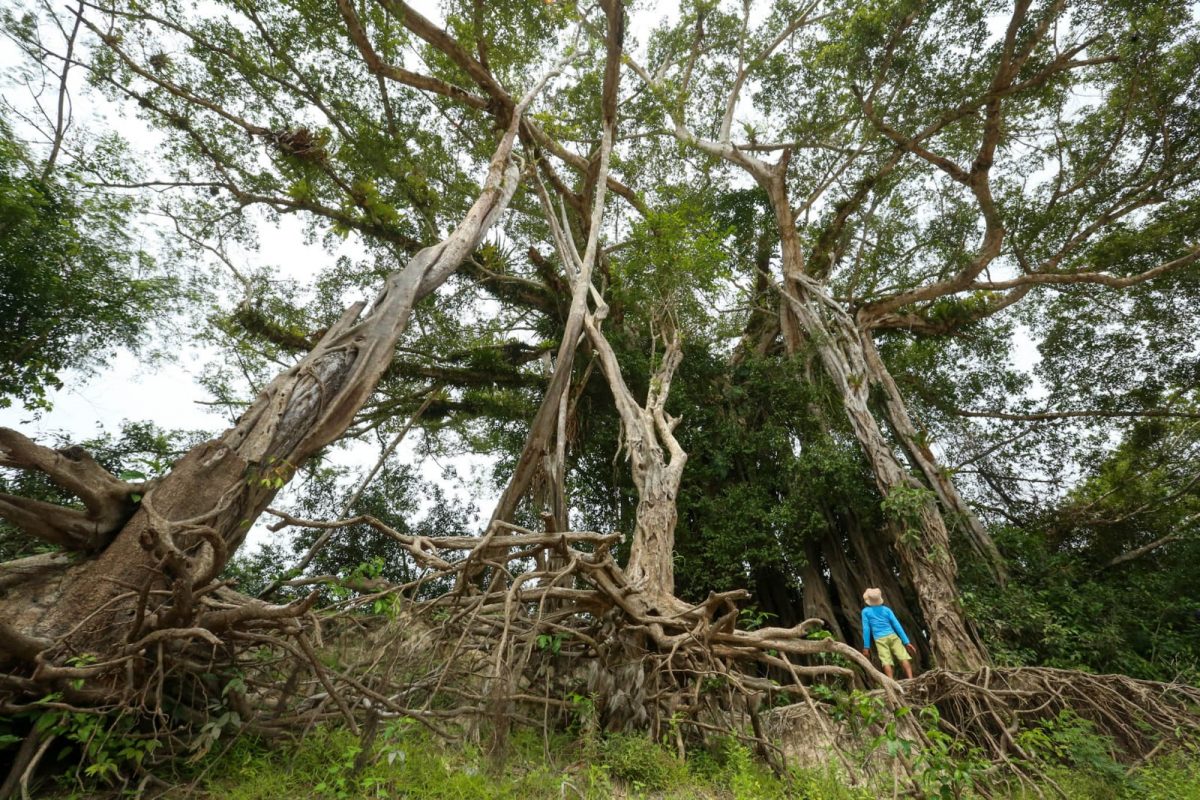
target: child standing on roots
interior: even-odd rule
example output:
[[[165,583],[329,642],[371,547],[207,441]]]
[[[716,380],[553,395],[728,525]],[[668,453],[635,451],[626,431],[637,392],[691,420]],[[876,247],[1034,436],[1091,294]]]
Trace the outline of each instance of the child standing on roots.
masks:
[[[890,608],[883,604],[882,591],[878,588],[867,588],[862,596],[866,604],[862,611],[863,653],[869,659],[871,652],[870,648],[873,639],[884,673],[889,677],[893,677],[893,660],[899,660],[906,678],[912,679],[911,655],[915,655],[917,649],[910,642],[902,626]]]

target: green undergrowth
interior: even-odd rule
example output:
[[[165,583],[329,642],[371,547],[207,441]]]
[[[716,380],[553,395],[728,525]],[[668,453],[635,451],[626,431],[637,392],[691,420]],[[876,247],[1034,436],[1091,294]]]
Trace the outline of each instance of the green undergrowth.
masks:
[[[1083,769],[1057,768],[1049,770],[1041,787],[1044,797],[1053,797],[1051,782],[1061,790],[1066,800],[1200,800],[1200,757],[1195,753],[1177,753],[1128,772],[1121,770],[1121,776],[1114,780],[1113,774]],[[1007,795],[1012,800],[1035,800],[1037,793],[1029,789],[1023,789]]]
[[[1023,785],[999,783],[1000,773],[973,750],[936,737],[926,751],[909,750],[884,734],[863,739],[862,751],[844,753],[851,762],[873,763],[876,776],[889,776],[885,785],[852,789],[831,769],[794,769],[777,776],[735,737],[717,737],[679,757],[674,749],[635,734],[600,735],[592,729],[544,737],[540,731],[518,731],[509,738],[502,753],[490,753],[465,741],[447,742],[410,720],[394,720],[380,725],[369,752],[363,753],[359,738],[340,726],[315,728],[296,740],[265,742],[245,735],[219,741],[206,756],[175,760],[173,775],[157,768],[154,776],[173,788],[153,796],[174,800],[368,800],[374,798],[419,798],[423,800],[600,800],[604,798],[663,800],[861,800],[894,794],[940,800],[1030,800],[1057,796],[1070,800],[1200,800],[1200,747],[1188,745],[1164,752],[1150,763],[1130,768],[1114,760],[1112,743],[1079,718],[1066,713],[1019,732],[1015,738],[1035,763],[1021,763],[1024,773],[1044,775],[1037,790]],[[119,781],[98,775],[82,782],[79,775],[47,779],[35,796],[60,799],[134,797],[133,786],[146,784],[135,777]],[[913,783],[892,786],[890,758],[907,758],[921,794],[912,794]]]
[[[654,800],[865,800],[879,796],[875,790],[849,787],[830,770],[793,769],[780,778],[735,739],[718,739],[705,748],[693,748],[683,760],[671,749],[635,734],[575,739],[564,736],[545,739],[538,733],[518,733],[510,740],[503,757],[490,757],[475,745],[444,742],[412,724],[400,722],[383,727],[368,758],[362,757],[357,737],[340,728],[317,729],[298,742],[270,747],[245,737],[178,777],[178,787],[166,798],[221,798],[227,800],[418,798],[430,800],[508,800],[634,798]],[[1046,739],[1058,751],[1048,751],[1042,793],[1052,797],[1056,786],[1068,800],[1200,800],[1200,755],[1195,748],[1179,750],[1131,771],[1115,762],[1082,730],[1068,728],[1066,734],[1055,728]],[[927,798],[962,800],[987,796],[1015,800],[1032,800],[1039,795],[1027,787],[1000,788],[986,784],[986,775],[970,785],[926,785]]]
[[[366,800],[370,798],[420,798],[424,800],[507,800],[637,798],[671,800],[775,800],[866,800],[875,794],[847,788],[833,774],[815,770],[793,770],[781,779],[734,739],[721,739],[680,759],[673,751],[640,735],[619,735],[576,739],[523,732],[512,736],[502,758],[489,757],[481,748],[464,743],[446,743],[414,725],[401,722],[382,727],[369,758],[362,758],[358,739],[343,728],[317,729],[298,742],[272,746],[244,737],[176,778],[178,788],[165,794],[164,798],[220,798],[224,800],[328,800]]]

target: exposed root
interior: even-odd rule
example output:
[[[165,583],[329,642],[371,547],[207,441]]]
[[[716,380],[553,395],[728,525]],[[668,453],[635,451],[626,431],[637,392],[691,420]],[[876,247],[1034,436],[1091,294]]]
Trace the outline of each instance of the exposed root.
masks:
[[[934,669],[906,685],[909,701],[915,705],[935,705],[940,711],[942,726],[955,735],[969,740],[995,761],[1005,762],[1014,757],[1030,759],[1016,739],[1018,732],[1067,712],[1089,721],[1096,732],[1114,742],[1113,757],[1126,763],[1139,761],[1163,746],[1200,735],[1200,689],[1188,685],[1140,680],[1117,674],[1096,675],[1083,672],[1040,667],[984,668],[970,675]]]
[[[1200,732],[1200,689],[1049,669],[983,670],[969,675],[934,670],[907,684],[905,694],[855,649],[830,639],[808,638],[821,624],[814,619],[791,628],[738,629],[740,591],[715,593],[696,605],[650,595],[631,586],[609,552],[619,537],[591,532],[542,533],[499,522],[487,537],[415,537],[405,535],[370,517],[319,523],[272,511],[285,524],[331,529],[366,524],[404,548],[418,568],[416,579],[398,586],[378,580],[345,582],[357,595],[316,613],[317,590],[283,606],[241,596],[219,581],[181,587],[186,571],[174,569],[165,549],[157,578],[123,596],[138,605],[122,641],[103,654],[79,653],[68,635],[52,643],[23,639],[21,665],[0,676],[0,716],[27,712],[108,714],[128,736],[156,738],[166,745],[153,755],[159,760],[202,754],[223,737],[242,730],[266,737],[291,736],[324,722],[337,722],[369,739],[381,721],[409,717],[442,736],[468,736],[500,751],[512,724],[550,728],[642,729],[684,751],[689,743],[713,733],[739,737],[778,767],[784,760],[777,738],[780,703],[797,702],[816,727],[811,735],[831,743],[838,758],[838,727],[810,692],[814,683],[844,690],[870,688],[891,711],[905,704],[937,706],[943,728],[1017,771],[1030,762],[1016,736],[1022,728],[1070,709],[1113,738],[1127,762],[1146,756],[1165,743]],[[899,734],[920,747],[927,741],[913,714],[898,716]],[[147,759],[119,776],[134,785],[155,760]],[[282,586],[312,588],[313,578],[297,578]],[[912,784],[906,762],[896,780]]]

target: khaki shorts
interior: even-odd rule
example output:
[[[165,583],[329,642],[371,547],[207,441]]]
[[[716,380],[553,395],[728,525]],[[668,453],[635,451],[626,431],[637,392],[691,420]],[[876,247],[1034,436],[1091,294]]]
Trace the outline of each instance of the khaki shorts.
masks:
[[[882,666],[890,666],[894,664],[893,657],[900,661],[909,661],[911,658],[897,634],[890,634],[875,640],[876,651]]]

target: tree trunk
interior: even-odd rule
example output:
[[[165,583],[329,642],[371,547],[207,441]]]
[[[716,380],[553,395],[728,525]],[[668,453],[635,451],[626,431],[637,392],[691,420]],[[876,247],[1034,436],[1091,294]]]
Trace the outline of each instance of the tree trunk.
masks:
[[[900,567],[915,589],[925,619],[931,648],[940,666],[961,670],[972,670],[989,662],[982,645],[970,631],[962,611],[957,588],[957,568],[951,551],[949,534],[934,497],[902,467],[867,406],[868,383],[862,370],[853,370],[850,359],[844,357],[848,348],[835,350],[830,342],[820,344],[827,370],[841,380],[843,404],[856,435],[870,464],[881,495],[906,508],[911,504],[913,516],[891,541]],[[844,334],[839,343],[847,343]]]
[[[624,381],[615,353],[599,329],[596,317],[602,318],[607,309],[601,305],[595,317],[589,314],[585,326],[613,395],[622,424],[624,449],[631,462],[633,481],[639,496],[629,560],[625,572],[630,584],[644,593],[665,612],[680,605],[674,594],[674,534],[677,521],[676,499],[687,455],[672,434],[679,419],[669,417],[664,409],[674,374],[683,357],[670,320],[664,324],[664,354],[651,379],[645,406],[638,406]]]
[[[801,570],[804,615],[810,618],[818,618],[824,621],[827,629],[838,641],[847,641],[847,636],[833,605],[829,587],[823,574],[820,548],[814,543],[806,543],[806,562]]]
[[[989,663],[985,649],[968,627],[958,595],[957,569],[950,547],[949,533],[935,499],[900,463],[869,407],[871,375],[859,330],[840,303],[828,296],[823,285],[806,274],[795,225],[784,182],[786,158],[770,174],[758,176],[772,204],[780,232],[784,276],[781,324],[790,349],[803,338],[815,348],[825,372],[841,394],[843,408],[870,466],[881,495],[887,500],[895,495],[896,504],[917,500],[911,527],[892,541],[900,567],[916,591],[928,629],[930,644],[940,666],[967,671]]]
[[[861,596],[866,587],[861,576],[854,571],[846,555],[844,546],[835,532],[830,532],[821,544],[830,573],[830,583],[836,594],[837,607],[844,629],[854,647],[861,647]]]
[[[872,383],[884,389],[884,411],[890,427],[911,462],[920,469],[928,486],[934,491],[945,513],[957,521],[971,546],[986,565],[997,583],[1003,586],[1007,579],[1007,572],[1003,559],[993,540],[978,517],[961,496],[949,476],[943,470],[925,441],[914,425],[896,384],[879,355],[870,332],[864,331],[861,336],[866,365]]]
[[[674,610],[681,604],[674,596],[674,532],[677,521],[676,498],[687,456],[671,433],[679,420],[668,417],[664,408],[673,375],[682,357],[671,319],[665,318],[662,337],[665,348],[661,361],[652,378],[644,407],[638,405],[624,381],[618,360],[599,326],[609,310],[590,277],[599,254],[599,234],[604,212],[604,195],[611,152],[615,140],[623,21],[622,3],[611,2],[604,5],[608,21],[606,44],[607,54],[602,97],[603,131],[597,163],[595,200],[590,209],[587,244],[582,257],[572,238],[566,218],[559,224],[547,193],[540,191],[543,209],[565,267],[574,272],[572,310],[568,323],[568,336],[572,336],[573,326],[581,321],[611,390],[622,423],[624,448],[632,463],[632,475],[639,497],[630,556],[625,572],[629,582],[662,611]],[[546,397],[545,443],[549,441],[551,421],[565,422],[561,394]],[[585,310],[589,293],[597,306],[594,314]],[[574,339],[562,343],[573,348]]]
[[[192,448],[165,477],[148,487],[136,511],[96,557],[67,567],[63,574],[10,586],[0,601],[0,615],[12,628],[46,643],[66,640],[69,652],[106,652],[149,629],[192,624],[196,590],[210,583],[242,542],[249,528],[302,463],[345,431],[392,360],[394,346],[407,325],[413,305],[444,282],[506,208],[520,177],[509,158],[520,113],[533,95],[532,91],[520,106],[493,157],[482,192],[457,229],[445,240],[416,254],[403,269],[390,275],[369,313],[362,317],[363,304],[352,306],[301,361],[278,376],[223,436]],[[138,596],[153,590],[167,591],[171,600],[156,609],[138,608]]]
[[[804,616],[800,599],[789,584],[789,576],[774,565],[760,566],[752,571],[752,578],[754,589],[754,597],[760,609],[772,615],[770,624],[788,628],[794,626],[815,615]]]

